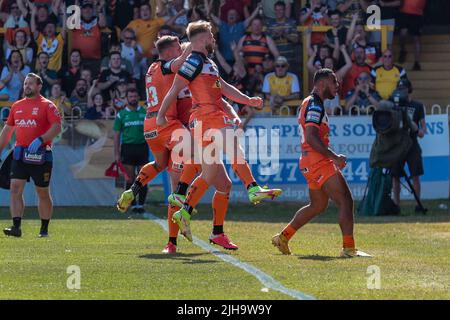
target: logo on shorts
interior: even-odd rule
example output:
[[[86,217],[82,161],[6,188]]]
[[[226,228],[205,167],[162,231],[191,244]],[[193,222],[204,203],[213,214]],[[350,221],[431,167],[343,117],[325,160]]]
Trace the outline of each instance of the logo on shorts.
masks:
[[[46,172],[48,173],[44,173],[43,178],[44,182],[46,183],[50,181],[50,173]]]
[[[158,134],[157,130],[154,130],[150,132],[144,132],[144,138],[148,140],[149,139],[153,139],[157,137],[158,135]]]

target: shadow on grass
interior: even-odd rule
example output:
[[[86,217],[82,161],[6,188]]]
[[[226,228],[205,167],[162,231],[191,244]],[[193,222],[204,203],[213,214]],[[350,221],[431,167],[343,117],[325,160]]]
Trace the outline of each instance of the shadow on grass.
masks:
[[[216,263],[219,261],[213,260],[206,260],[194,259],[200,256],[209,255],[211,254],[207,253],[186,253],[178,252],[174,254],[165,254],[161,253],[155,254],[147,254],[139,256],[139,258],[155,260],[179,260],[183,261],[184,264],[199,264],[212,263]]]
[[[330,261],[342,259],[340,257],[330,256],[313,255],[309,255],[301,256],[297,255],[297,256],[300,260],[304,260],[321,261]]]

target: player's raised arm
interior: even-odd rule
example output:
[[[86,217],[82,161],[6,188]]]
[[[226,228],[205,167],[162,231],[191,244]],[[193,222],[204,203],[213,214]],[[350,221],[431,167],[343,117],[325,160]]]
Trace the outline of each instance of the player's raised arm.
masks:
[[[178,71],[186,60],[189,55],[191,54],[192,50],[192,46],[189,42],[184,48],[182,55],[175,59],[173,61],[171,64],[171,71],[175,73],[178,72]]]
[[[159,126],[163,126],[167,124],[167,120],[165,116],[169,108],[169,107],[173,105],[177,98],[178,93],[184,88],[186,87],[186,81],[179,77],[175,77],[173,84],[163,101],[160,110],[158,111],[157,120],[156,119],[158,127]]]
[[[263,102],[261,98],[259,97],[250,97],[244,94],[239,90],[225,81],[221,78],[220,80],[222,89],[222,94],[226,97],[238,103],[251,106],[259,109],[262,108]]]

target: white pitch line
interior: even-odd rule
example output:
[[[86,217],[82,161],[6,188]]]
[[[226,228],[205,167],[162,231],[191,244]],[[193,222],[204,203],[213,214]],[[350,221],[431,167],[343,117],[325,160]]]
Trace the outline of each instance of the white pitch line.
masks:
[[[302,293],[302,292],[287,288],[273,278],[257,268],[249,264],[242,262],[230,255],[222,252],[213,247],[207,243],[201,240],[194,236],[193,239],[193,243],[206,251],[211,253],[225,262],[229,263],[241,269],[255,277],[266,287],[271,289],[282,293],[298,300],[315,300],[315,297]],[[154,215],[149,213],[145,213],[144,216],[147,219],[154,221],[160,225],[167,233],[168,230],[167,221],[159,218]]]

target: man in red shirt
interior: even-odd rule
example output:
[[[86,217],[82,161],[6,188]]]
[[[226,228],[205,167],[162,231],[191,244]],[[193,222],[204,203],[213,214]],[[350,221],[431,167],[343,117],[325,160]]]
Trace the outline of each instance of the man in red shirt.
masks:
[[[357,47],[353,49],[353,53],[355,58],[355,62],[353,63],[351,68],[344,78],[340,96],[345,99],[346,94],[350,91],[354,89],[356,85],[356,81],[359,75],[363,72],[371,73],[371,68],[366,62],[366,56],[365,49],[361,47]]]
[[[61,132],[61,119],[59,111],[53,103],[39,94],[42,88],[43,81],[37,74],[29,73],[25,79],[23,87],[25,98],[16,102],[12,106],[7,122],[0,135],[0,155],[15,131],[16,135],[16,140],[11,167],[11,190],[10,208],[14,226],[4,229],[5,236],[21,237],[21,221],[24,211],[23,193],[26,182],[31,178],[33,179],[38,197],[38,209],[41,220],[41,226],[39,237],[48,237],[48,225],[52,215],[53,207],[49,189],[52,167],[51,141]]]

